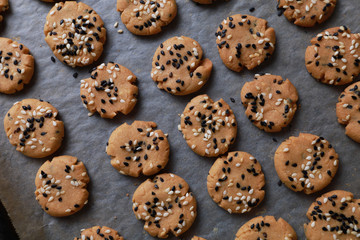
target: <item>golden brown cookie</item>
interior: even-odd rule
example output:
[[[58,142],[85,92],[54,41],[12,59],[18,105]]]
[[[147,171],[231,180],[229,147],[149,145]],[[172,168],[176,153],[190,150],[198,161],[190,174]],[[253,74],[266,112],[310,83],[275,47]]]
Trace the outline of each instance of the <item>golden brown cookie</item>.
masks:
[[[196,236],[195,236],[190,240],[206,240],[206,239]]]
[[[26,99],[15,103],[7,113],[4,119],[4,128],[7,136],[12,145],[16,146],[16,150],[29,157],[36,158],[42,158],[50,155],[56,151],[61,145],[64,134],[64,126],[62,121],[57,120],[58,110],[49,103],[41,100],[33,99]]]
[[[98,226],[94,226],[91,228],[87,229],[83,229],[81,232],[81,237],[77,238],[75,236],[74,240],[123,240],[125,239],[121,236],[120,236],[118,232],[111,228],[104,226],[102,227]]]
[[[8,0],[0,0],[0,14],[4,12],[9,9],[9,5]],[[1,14],[0,17],[0,23],[3,19],[3,17]]]
[[[203,51],[199,43],[193,39],[183,36],[179,37],[173,37],[160,44],[153,57],[151,77],[157,83],[157,87],[175,95],[186,95],[198,91],[206,83],[210,76],[213,64],[209,59],[203,59]]]
[[[331,181],[337,172],[339,160],[338,159],[338,155],[330,143],[322,137],[305,133],[300,133],[299,137],[291,137],[282,143],[275,152],[274,162],[275,164],[275,168],[280,179],[287,187],[296,192],[302,192],[309,194],[319,191],[326,187]]]
[[[36,199],[45,212],[54,217],[62,217],[71,215],[82,209],[87,204],[89,192],[85,189],[90,180],[85,167],[84,164],[75,157],[71,156],[59,156],[53,158],[52,161],[47,161],[42,165],[38,171],[35,179],[36,191],[35,190]]]
[[[192,0],[195,2],[201,4],[211,4],[215,2],[215,0]]]
[[[55,55],[59,60],[72,67],[81,66],[86,66],[91,64],[99,58],[102,53],[104,44],[106,40],[106,30],[104,27],[104,23],[99,15],[90,7],[84,3],[73,1],[68,1],[64,2],[56,3],[47,16],[44,28],[45,40]]]

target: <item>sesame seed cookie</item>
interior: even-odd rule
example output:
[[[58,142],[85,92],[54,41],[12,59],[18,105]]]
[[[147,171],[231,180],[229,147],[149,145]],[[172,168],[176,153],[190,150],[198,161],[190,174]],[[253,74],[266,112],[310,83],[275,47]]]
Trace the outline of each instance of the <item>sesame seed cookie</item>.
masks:
[[[275,152],[274,162],[275,164],[275,168],[280,179],[287,187],[296,192],[302,192],[309,194],[319,191],[326,187],[331,181],[337,172],[338,166],[338,155],[330,143],[322,137],[305,133],[300,133],[299,137],[291,137],[282,143]]]
[[[217,38],[216,42],[220,56],[224,64],[230,69],[237,72],[242,71],[244,67],[250,70],[256,67],[266,60],[268,60],[274,51],[276,38],[274,29],[267,26],[267,21],[263,19],[258,18],[248,15],[237,14],[227,18],[220,25],[215,35]]]
[[[170,232],[177,237],[187,231],[193,223],[197,214],[197,207],[195,198],[191,192],[189,192],[189,187],[185,180],[180,177],[170,173],[157,175],[153,180],[149,179],[142,183],[136,190],[133,196],[133,211],[137,218],[145,221],[144,229],[153,237],[163,238],[167,238]]]
[[[215,2],[215,0],[192,0],[195,2],[201,4],[211,4]]]
[[[237,124],[235,116],[229,105],[222,99],[216,102],[215,102],[207,95],[199,95],[191,100],[187,105],[181,117],[181,123],[178,127],[187,143],[190,148],[196,153],[202,156],[212,157],[216,157],[227,152],[229,147],[235,140],[237,133]]]
[[[190,240],[206,240],[206,239],[196,236],[195,236]]]
[[[328,239],[345,240],[360,239],[360,231],[359,227],[360,217],[360,199],[353,199],[353,194],[349,192],[340,190],[336,190],[324,194],[315,201],[310,207],[306,215],[310,221],[308,224],[304,224],[305,234],[308,240]]]
[[[151,77],[157,83],[157,87],[175,95],[185,95],[196,92],[206,83],[210,76],[213,64],[209,59],[202,59],[203,55],[203,51],[199,43],[193,39],[182,36],[180,37],[173,37],[160,44],[153,57]]]
[[[343,85],[352,82],[354,78],[360,74],[360,50],[359,46],[360,42],[360,33],[354,34],[345,26],[330,28],[319,34],[311,40],[311,46],[307,47],[305,55],[305,61],[307,70],[314,78],[323,83],[331,85]]]
[[[9,9],[9,5],[8,0],[0,0],[0,13],[2,13]],[[0,17],[0,23],[3,19],[3,17],[1,14]]]
[[[117,11],[121,12],[121,19],[124,24],[128,30],[134,34],[139,35],[153,35],[161,32],[162,28],[167,25],[170,24],[177,14],[177,5],[175,0],[154,0],[150,1],[128,0],[117,0]]]
[[[35,178],[36,192],[35,190],[36,199],[45,212],[54,217],[62,217],[71,215],[82,209],[87,204],[89,192],[85,189],[90,180],[85,167],[84,164],[75,157],[71,156],[59,156],[53,158],[52,161],[46,161],[39,169]]]
[[[153,122],[136,121],[129,125],[126,122],[113,131],[109,139],[106,150],[107,154],[111,156],[111,165],[122,174],[137,177],[141,174],[149,176],[155,174],[165,167],[168,161],[170,148],[166,135],[160,130],[156,130],[157,125]]]
[[[25,99],[14,104],[7,113],[4,119],[4,128],[7,136],[12,145],[16,146],[16,150],[29,157],[36,158],[42,158],[50,155],[56,151],[61,145],[64,134],[64,126],[62,121],[57,120],[58,110],[49,103],[41,100],[33,99]]]
[[[81,237],[77,238],[74,238],[74,240],[99,240],[123,240],[125,239],[121,236],[120,236],[118,232],[111,228],[104,226],[103,227],[97,226],[93,226],[92,228],[84,229],[81,232]]]
[[[89,116],[97,111],[101,116],[103,118],[113,118],[120,112],[126,115],[126,114],[130,113],[135,106],[137,101],[138,91],[136,84],[137,77],[127,68],[115,63],[110,62],[107,65],[103,63],[93,70],[90,78],[81,80],[80,93],[81,98],[84,105],[90,112]]]
[[[47,16],[44,28],[45,40],[55,55],[59,60],[72,67],[82,66],[86,66],[91,64],[99,58],[103,51],[103,46],[106,40],[106,30],[104,27],[104,23],[99,15],[89,6],[81,2],[71,1],[64,2],[56,3]]]
[[[284,80],[279,76],[267,74],[261,76],[257,74],[253,81],[245,83],[241,91],[241,99],[242,103],[246,109],[245,113],[250,121],[257,127],[267,132],[278,132],[288,125],[289,125],[293,118],[297,109],[298,94],[296,89],[292,83],[288,79]]]

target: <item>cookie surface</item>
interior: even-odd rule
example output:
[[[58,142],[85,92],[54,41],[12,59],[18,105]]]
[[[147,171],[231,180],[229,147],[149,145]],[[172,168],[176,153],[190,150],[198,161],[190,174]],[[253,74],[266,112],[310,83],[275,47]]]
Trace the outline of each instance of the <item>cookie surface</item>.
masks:
[[[203,51],[199,43],[193,39],[183,36],[179,37],[173,37],[160,44],[153,57],[151,77],[157,83],[157,87],[175,95],[186,95],[197,91],[206,83],[210,76],[213,64],[209,59],[203,59]]]
[[[196,153],[202,156],[212,157],[216,157],[228,151],[229,145],[234,142],[237,134],[237,124],[235,116],[229,105],[222,99],[216,102],[215,102],[207,95],[199,95],[191,100],[187,105],[181,117],[181,122],[178,127],[187,143],[190,148]]]
[[[220,25],[215,35],[217,38],[216,42],[220,56],[224,64],[230,69],[237,72],[242,71],[244,67],[250,70],[256,67],[266,60],[268,60],[274,51],[276,38],[274,29],[267,27],[267,21],[263,19],[258,18],[248,15],[242,15],[238,14],[227,18]]]
[[[40,158],[48,156],[55,152],[61,145],[64,134],[64,127],[63,122],[57,119],[58,112],[57,109],[47,102],[35,99],[25,99],[15,103],[7,113],[4,119],[4,128],[7,136],[12,145],[16,146],[16,150],[29,157],[36,158]]]
[[[8,0],[0,0],[0,14],[4,12],[9,9],[9,5]],[[3,19],[3,17],[1,14],[0,17],[0,23]]]
[[[311,46],[307,47],[305,55],[305,61],[307,70],[314,78],[323,83],[333,85],[343,85],[352,82],[354,78],[360,74],[360,47],[359,49],[360,41],[360,33],[352,34],[350,30],[345,25],[340,27],[331,28],[319,34],[311,40]]]
[[[136,121],[129,125],[126,122],[113,131],[109,139],[107,148],[106,150],[107,154],[111,156],[111,165],[122,174],[137,177],[141,174],[149,176],[155,174],[165,167],[168,161],[170,148],[167,138],[161,130],[156,130],[157,125],[153,122]]]
[[[52,161],[46,161],[39,169],[35,178],[36,192],[35,190],[36,199],[45,212],[54,217],[62,217],[71,215],[82,209],[87,204],[89,192],[85,189],[90,180],[85,167],[84,164],[75,157],[71,156],[59,156],[53,158]]]
[[[124,24],[128,30],[134,34],[139,35],[153,35],[161,32],[162,28],[167,25],[170,24],[175,17],[177,13],[177,6],[175,0],[158,0],[148,1],[126,0],[117,0],[117,11],[121,12],[121,19]]]
[[[104,27],[104,23],[99,15],[90,7],[82,2],[70,1],[56,3],[47,16],[44,28],[45,40],[55,55],[59,60],[72,67],[81,66],[86,66],[91,64],[99,58],[103,50],[103,46],[106,40],[106,30]]]
[[[196,236],[195,236],[190,240],[206,240],[206,239]]]
[[[360,232],[358,227],[360,220],[360,199],[353,199],[353,194],[349,192],[340,190],[336,190],[324,194],[320,197],[310,206],[306,215],[310,221],[308,224],[304,224],[305,233],[307,240],[330,239],[343,240],[360,239]]]
[[[121,236],[120,236],[118,232],[111,228],[104,226],[102,227],[98,226],[94,226],[91,228],[82,230],[81,233],[81,237],[77,238],[74,238],[74,240],[81,240],[85,239],[98,240],[106,240],[104,239],[113,240],[123,240],[125,239]]]
[[[298,94],[296,89],[292,83],[288,79],[283,80],[281,76],[277,76],[267,74],[262,76],[256,75],[253,81],[245,83],[241,91],[241,99],[242,103],[246,109],[245,113],[250,121],[257,127],[267,132],[279,132],[291,122],[297,109]]]
[[[169,233],[171,233],[177,237],[187,231],[193,223],[197,214],[197,207],[195,198],[191,192],[189,192],[189,187],[185,180],[178,176],[166,173],[158,175],[152,180],[149,179],[142,183],[136,190],[133,196],[133,211],[137,218],[145,221],[144,228],[151,236],[161,238],[167,238]]]
[[[302,191],[307,194],[310,194],[321,190],[329,184],[337,172],[339,160],[338,161],[338,156],[331,144],[322,137],[305,133],[300,133],[299,137],[291,137],[282,143],[275,152],[274,162],[275,164],[275,168],[280,179],[287,187],[296,192]]]

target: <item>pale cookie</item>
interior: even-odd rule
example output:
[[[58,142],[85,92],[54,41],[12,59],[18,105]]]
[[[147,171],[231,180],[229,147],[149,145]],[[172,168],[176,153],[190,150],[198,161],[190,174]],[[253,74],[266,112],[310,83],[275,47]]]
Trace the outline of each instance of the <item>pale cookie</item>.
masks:
[[[41,100],[33,99],[26,99],[14,104],[7,113],[4,119],[4,128],[7,136],[12,145],[16,146],[16,150],[29,157],[36,158],[42,158],[53,154],[61,145],[64,134],[64,126],[62,121],[57,120],[58,110],[49,103]]]
[[[190,240],[206,240],[206,239],[196,236],[195,236]]]
[[[220,56],[224,64],[230,69],[237,72],[242,71],[244,67],[250,70],[256,67],[266,60],[268,60],[274,51],[276,38],[274,29],[267,26],[267,21],[263,19],[258,18],[248,15],[237,14],[227,18],[220,25],[215,35],[218,39],[216,41]]]
[[[201,4],[211,4],[215,2],[215,0],[192,0],[195,2]]]
[[[129,125],[126,122],[113,131],[109,139],[106,150],[107,154],[111,156],[111,165],[122,174],[137,177],[141,174],[149,176],[155,174],[165,167],[168,161],[170,148],[166,135],[160,130],[156,130],[157,125],[153,122],[136,121]]]
[[[84,164],[75,157],[69,156],[60,156],[52,158],[52,161],[47,161],[42,165],[38,171],[35,179],[36,191],[35,190],[36,199],[45,212],[54,217],[62,217],[71,215],[82,209],[87,204],[89,192],[85,189],[90,180],[85,167]]]
[[[177,237],[178,237],[189,229],[195,220],[197,213],[197,207],[195,198],[191,192],[189,192],[189,187],[185,180],[173,174],[161,174],[156,176],[153,180],[148,179],[137,188],[133,196],[133,211],[137,218],[145,221],[144,229],[153,237],[163,238],[167,238],[170,232]]]
[[[4,12],[9,9],[9,5],[8,0],[0,0],[0,14]],[[0,17],[0,23],[3,19],[3,17],[1,14]]]
[[[125,239],[121,236],[120,236],[118,232],[111,228],[104,226],[103,227],[97,226],[93,226],[92,228],[84,229],[81,232],[81,236],[78,238],[74,238],[74,240],[123,240]]]
[[[345,26],[330,28],[319,34],[311,40],[311,46],[307,47],[305,55],[305,61],[307,70],[314,78],[323,83],[333,85],[343,85],[352,82],[356,76],[360,75],[360,33],[354,34]]]
[[[229,147],[235,140],[237,133],[237,122],[234,114],[227,103],[222,99],[216,102],[215,102],[207,95],[199,95],[189,102],[181,115],[181,123],[178,127],[187,143],[190,148],[196,153],[202,156],[212,157],[216,157],[227,152]]]
[[[99,15],[89,6],[81,2],[77,3],[76,1],[66,1],[65,3],[61,2],[55,4],[48,14],[44,28],[45,40],[55,55],[59,60],[72,67],[81,66],[86,66],[91,64],[99,58],[103,51],[103,46],[106,40],[106,30],[104,27],[104,23]]]
[[[360,230],[359,226],[360,218],[360,199],[353,199],[353,194],[349,192],[340,190],[336,190],[324,194],[315,201],[310,207],[306,215],[310,221],[308,224],[304,224],[305,234],[308,240],[330,239],[333,240],[353,240],[360,239]]]
[[[296,192],[302,192],[309,194],[319,191],[326,187],[331,181],[337,172],[339,160],[338,161],[338,156],[331,144],[322,137],[305,133],[300,133],[299,137],[291,137],[282,143],[275,152],[274,162],[275,164],[275,168],[280,179],[287,187]]]
[[[175,95],[186,95],[197,91],[209,80],[213,64],[208,58],[203,59],[203,50],[198,42],[188,37],[180,36],[182,37],[173,37],[160,44],[154,55],[152,65],[151,78],[157,83],[157,87]]]
[[[128,30],[134,34],[139,35],[153,35],[161,32],[162,28],[167,25],[170,24],[175,17],[177,13],[177,5],[175,0],[154,0],[150,1],[140,0],[117,0],[117,11],[121,12],[121,19],[124,24]]]
[[[288,79],[283,80],[281,76],[277,76],[268,74],[261,76],[257,74],[253,81],[245,83],[241,91],[241,99],[242,103],[246,109],[245,113],[250,121],[257,127],[267,132],[278,132],[290,124],[294,116],[297,109],[298,94],[296,89],[292,83]]]

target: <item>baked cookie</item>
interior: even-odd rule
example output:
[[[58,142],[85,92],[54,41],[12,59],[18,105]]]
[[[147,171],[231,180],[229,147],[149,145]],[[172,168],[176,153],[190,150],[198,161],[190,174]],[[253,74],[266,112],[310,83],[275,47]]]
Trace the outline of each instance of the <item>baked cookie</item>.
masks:
[[[134,34],[139,35],[153,35],[161,32],[162,28],[167,25],[170,24],[175,17],[177,13],[177,5],[175,0],[155,0],[149,1],[127,0],[117,0],[117,11],[121,12],[121,19],[124,24],[128,30]]]
[[[272,216],[260,216],[252,219],[243,225],[237,232],[235,240],[258,240],[262,239],[269,240],[277,240],[281,239],[288,240],[297,240],[297,236],[294,230],[284,219],[280,218],[277,220]]]
[[[215,0],[192,0],[195,2],[201,4],[211,4],[215,2]]]
[[[320,82],[332,85],[343,85],[352,82],[354,78],[360,74],[360,47],[359,49],[360,41],[360,33],[354,34],[345,26],[330,28],[319,34],[311,40],[311,46],[307,47],[305,57],[306,68],[312,76]]]
[[[245,113],[250,121],[257,127],[267,132],[279,132],[291,122],[297,109],[298,94],[296,89],[292,83],[288,79],[283,80],[281,76],[266,74],[261,76],[257,74],[253,81],[245,83],[241,91],[241,99],[242,103],[246,109]]]
[[[187,143],[190,148],[196,153],[202,156],[212,157],[216,157],[228,151],[229,145],[233,143],[237,134],[237,124],[235,116],[229,105],[222,99],[221,99],[215,103],[208,95],[199,95],[189,102],[181,115],[181,122],[178,127]]]
[[[122,174],[137,177],[141,174],[147,175],[147,176],[155,174],[165,167],[168,161],[170,148],[166,135],[160,130],[156,130],[157,125],[153,122],[136,121],[129,125],[126,122],[113,131],[109,139],[106,150],[107,154],[111,156],[111,165]]]
[[[68,1],[64,2],[56,3],[47,16],[44,28],[45,40],[57,58],[61,61],[72,67],[81,66],[86,66],[91,64],[99,58],[102,53],[104,44],[106,40],[106,30],[104,27],[104,23],[99,15],[90,7],[84,3],[73,1]]]
[[[340,190],[336,190],[324,194],[313,203],[308,210],[307,216],[310,221],[308,224],[304,224],[305,234],[308,240],[328,239],[345,240],[360,239],[359,221],[360,223],[360,199],[353,199],[353,194],[349,192]]]
[[[98,226],[94,226],[94,227],[87,229],[82,230],[81,232],[81,236],[78,238],[74,238],[74,240],[106,240],[104,239],[111,240],[123,240],[125,239],[121,236],[120,236],[118,232],[111,228],[104,226],[102,227]]]
[[[206,240],[206,239],[196,236],[195,236],[190,240]]]
[[[50,215],[56,217],[62,217],[71,215],[82,209],[87,204],[89,192],[85,189],[90,180],[85,167],[84,164],[75,157],[71,156],[59,156],[53,158],[52,161],[47,161],[42,165],[38,171],[35,179],[36,191],[35,190],[36,199],[44,210]]]
[[[193,223],[197,214],[197,206],[195,198],[191,192],[189,192],[189,187],[185,180],[178,176],[170,173],[157,175],[153,180],[148,179],[139,186],[134,193],[132,201],[133,201],[133,211],[137,218],[145,221],[144,229],[153,237],[163,238],[167,238],[170,232],[177,237],[187,231]]]
[[[212,69],[212,63],[208,58],[202,59],[204,53],[199,43],[191,38],[182,36],[180,37],[173,37],[160,44],[154,55],[152,65],[151,78],[157,83],[157,87],[175,95],[186,95],[197,91],[206,83],[210,76]]]
[[[4,12],[9,9],[9,5],[8,0],[0,0],[0,14]],[[1,14],[0,17],[0,23],[3,19],[3,17]]]
[[[64,134],[64,126],[62,121],[57,120],[58,110],[49,103],[41,100],[33,99],[25,99],[14,104],[7,113],[4,119],[4,128],[7,136],[12,145],[16,146],[16,150],[29,157],[36,158],[42,158],[50,155],[56,151],[61,145]]]
[[[274,29],[267,26],[267,21],[263,19],[258,18],[248,15],[237,14],[227,18],[220,25],[215,35],[217,38],[216,42],[220,56],[224,64],[230,69],[239,73],[244,67],[250,70],[256,67],[266,60],[268,60],[274,51],[276,38]]]
[[[338,156],[331,144],[322,137],[319,137],[315,135],[304,133],[300,133],[299,137],[291,137],[282,143],[275,152],[274,162],[275,164],[275,168],[280,179],[287,187],[296,192],[302,191],[307,194],[310,194],[321,190],[329,184],[337,172],[338,166]]]

